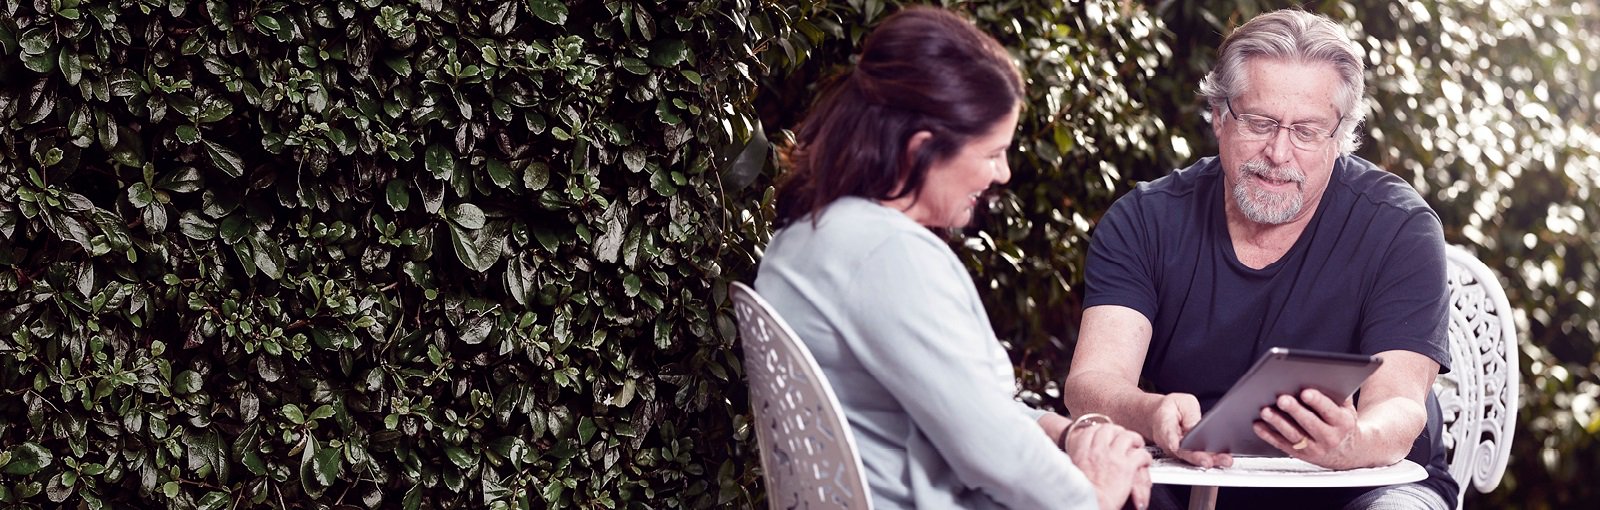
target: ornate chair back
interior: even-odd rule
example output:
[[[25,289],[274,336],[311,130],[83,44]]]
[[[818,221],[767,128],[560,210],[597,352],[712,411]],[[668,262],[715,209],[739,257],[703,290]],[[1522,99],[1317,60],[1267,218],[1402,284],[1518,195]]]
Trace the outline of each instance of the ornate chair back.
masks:
[[[1497,275],[1467,250],[1456,246],[1447,246],[1450,305],[1448,331],[1453,370],[1437,377],[1434,386],[1444,417],[1444,444],[1448,450],[1449,470],[1460,485],[1458,504],[1463,500],[1469,485],[1481,493],[1492,491],[1499,483],[1507,465],[1517,416],[1519,379],[1518,346],[1513,313]]]
[[[744,362],[770,509],[871,508],[871,500],[858,451],[839,402],[813,356],[792,330],[754,289],[734,281],[731,291],[745,358]]]

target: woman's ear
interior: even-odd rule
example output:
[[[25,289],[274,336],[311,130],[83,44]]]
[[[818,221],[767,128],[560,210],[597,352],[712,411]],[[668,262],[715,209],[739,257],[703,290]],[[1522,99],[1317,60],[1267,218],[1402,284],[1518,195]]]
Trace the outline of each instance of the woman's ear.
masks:
[[[925,130],[916,132],[907,140],[904,154],[904,168],[909,168],[911,164],[918,159],[919,151],[934,135],[929,131]]]

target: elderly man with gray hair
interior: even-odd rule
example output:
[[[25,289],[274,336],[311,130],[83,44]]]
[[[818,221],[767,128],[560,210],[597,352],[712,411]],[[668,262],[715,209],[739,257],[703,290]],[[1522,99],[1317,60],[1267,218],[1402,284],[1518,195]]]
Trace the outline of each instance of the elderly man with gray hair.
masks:
[[[1224,40],[1216,65],[1200,84],[1220,153],[1137,188],[1118,200],[1095,228],[1088,258],[1086,308],[1063,400],[1074,413],[1099,412],[1144,435],[1169,454],[1201,466],[1229,466],[1230,454],[1181,450],[1179,441],[1264,351],[1280,347],[1376,355],[1384,361],[1353,400],[1339,401],[1314,390],[1283,396],[1259,413],[1254,433],[1289,456],[1334,469],[1385,466],[1407,458],[1427,468],[1429,478],[1413,484],[1379,488],[1331,489],[1221,489],[1218,503],[1221,508],[1450,508],[1458,486],[1448,473],[1440,433],[1440,410],[1430,390],[1435,375],[1449,369],[1444,243],[1440,218],[1407,183],[1353,154],[1366,113],[1363,53],[1338,25],[1325,17],[1293,9],[1265,13],[1243,24]],[[1180,504],[1185,491],[1158,489],[1152,497],[1155,506]]]

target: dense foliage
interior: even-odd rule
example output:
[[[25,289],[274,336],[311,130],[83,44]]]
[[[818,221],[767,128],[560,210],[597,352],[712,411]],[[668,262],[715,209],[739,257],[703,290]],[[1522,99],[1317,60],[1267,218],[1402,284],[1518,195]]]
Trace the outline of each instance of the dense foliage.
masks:
[[[896,2],[850,1],[281,0],[240,4],[212,0],[0,1],[0,363],[0,505],[535,508],[763,506],[725,282],[750,279],[768,234],[775,166],[766,139],[786,136],[823,77],[842,68],[861,39]],[[1328,0],[1307,6],[1345,22],[1368,51],[1373,110],[1362,155],[1409,179],[1441,214],[1451,241],[1471,247],[1504,277],[1522,329],[1524,403],[1507,483],[1478,502],[1540,509],[1600,504],[1590,480],[1600,465],[1600,352],[1592,283],[1600,280],[1599,123],[1600,13],[1592,3]],[[1015,176],[972,229],[951,239],[970,266],[1031,401],[1051,408],[1074,343],[1084,250],[1096,219],[1122,191],[1216,151],[1193,91],[1221,35],[1247,17],[1288,2],[1231,1],[1014,0],[948,3],[1011,47],[1028,80],[1028,104],[1011,158]]]
[[[725,213],[725,170],[751,131],[747,114],[766,7],[743,2],[388,1],[384,0],[223,2],[219,0],[12,1],[0,8],[0,333],[0,505],[175,506],[557,507],[718,506],[747,498],[756,475],[737,428],[744,413],[731,324],[724,309],[724,271],[747,272],[749,240],[766,227]]]

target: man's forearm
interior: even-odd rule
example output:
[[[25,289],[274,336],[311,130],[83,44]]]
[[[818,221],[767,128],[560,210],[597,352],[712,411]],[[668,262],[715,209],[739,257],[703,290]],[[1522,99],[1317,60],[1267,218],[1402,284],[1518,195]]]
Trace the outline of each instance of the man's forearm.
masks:
[[[1393,464],[1406,457],[1418,436],[1426,426],[1427,416],[1426,408],[1414,400],[1396,397],[1364,407],[1358,413],[1354,447],[1350,450],[1356,453],[1357,458],[1351,460],[1362,466],[1383,466]]]
[[[1088,413],[1098,413],[1107,415],[1127,429],[1135,431],[1146,437],[1153,437],[1149,416],[1149,409],[1161,397],[1142,391],[1138,387],[1122,382],[1112,375],[1094,372],[1086,372],[1068,377],[1063,386],[1064,403],[1075,417]]]

